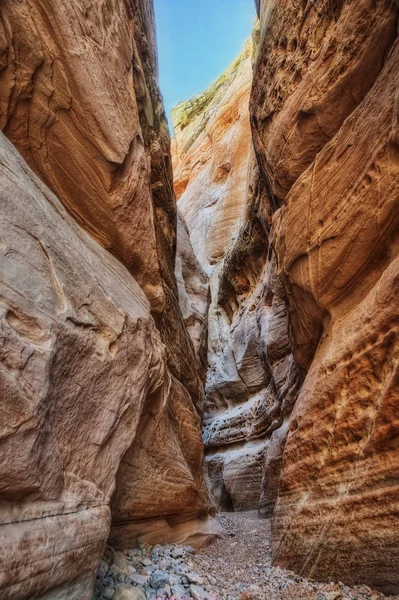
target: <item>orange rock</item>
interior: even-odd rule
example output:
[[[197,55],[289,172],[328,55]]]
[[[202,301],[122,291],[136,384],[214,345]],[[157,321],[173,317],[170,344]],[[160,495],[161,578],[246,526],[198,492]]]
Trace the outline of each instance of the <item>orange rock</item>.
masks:
[[[172,146],[175,188],[180,210],[187,224],[195,254],[203,268],[220,263],[244,216],[247,201],[246,190],[248,164],[251,142],[248,106],[252,74],[252,42],[248,40],[241,54],[220,77],[205,92],[177,106],[172,112],[174,135]]]
[[[397,383],[398,337],[397,319],[398,291],[399,172],[397,87],[399,83],[398,10],[396,3],[348,2],[299,5],[290,1],[278,1],[273,4],[260,2],[261,43],[257,60],[251,102],[251,117],[257,156],[270,204],[274,210],[272,237],[280,274],[288,296],[294,356],[307,375],[292,416],[289,436],[285,447],[278,499],[273,525],[275,563],[316,578],[339,579],[348,583],[364,582],[390,592],[398,592],[398,537],[395,525],[399,507],[398,467],[399,455],[397,446],[399,394]]]
[[[297,394],[299,377],[290,349],[288,338],[288,318],[283,287],[278,279],[276,257],[268,251],[267,228],[271,218],[271,209],[264,206],[265,200],[251,148],[248,121],[248,102],[252,65],[252,43],[248,42],[241,55],[210,88],[193,99],[179,105],[172,113],[176,134],[172,143],[176,193],[180,194],[179,207],[185,217],[193,247],[200,262],[210,276],[211,301],[208,319],[208,371],[203,432],[207,453],[206,457],[214,499],[221,509],[256,509],[260,503],[262,479],[266,478],[265,489],[274,489],[263,502],[271,512],[277,495],[279,472],[275,474],[272,467],[265,469],[265,456],[274,434],[273,452],[280,452],[287,432],[285,419],[291,410]]]

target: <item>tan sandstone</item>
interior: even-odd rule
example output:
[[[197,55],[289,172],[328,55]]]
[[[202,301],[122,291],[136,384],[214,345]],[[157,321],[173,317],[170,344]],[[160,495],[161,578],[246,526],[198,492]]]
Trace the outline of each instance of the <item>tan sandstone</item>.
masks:
[[[40,182],[11,145],[1,137],[1,295],[3,340],[0,385],[2,389],[0,504],[2,550],[0,595],[5,598],[91,598],[94,572],[112,524],[111,539],[115,545],[135,544],[140,541],[185,541],[200,546],[216,533],[208,516],[212,510],[203,479],[203,449],[200,431],[200,414],[203,402],[203,365],[199,365],[207,279],[199,273],[197,323],[179,309],[175,267],[177,215],[173,191],[168,131],[156,78],[157,64],[152,1],[51,3],[25,0],[0,4],[0,126],[45,185]],[[188,296],[194,275],[185,272]]]
[[[272,212],[263,206],[265,201],[251,147],[248,120],[249,84],[251,80],[253,44],[257,42],[259,31],[255,28],[252,41],[246,43],[242,54],[207,91],[175,108],[172,114],[175,127],[175,136],[172,142],[176,193],[180,195],[179,208],[185,217],[192,244],[202,265],[210,275],[211,300],[208,318],[208,367],[203,432],[213,497],[221,509],[250,509],[259,507],[263,487],[268,490],[268,499],[262,499],[262,505],[267,503],[267,515],[272,512],[277,492],[278,475],[272,474],[273,468],[265,469],[266,459],[281,450],[281,445],[270,441],[282,438],[283,443],[287,429],[285,421],[295,401],[299,383],[299,375],[293,360],[288,339],[288,317],[283,286],[278,280],[276,259],[269,246],[267,229]],[[223,164],[229,167],[221,177]]]
[[[1,301],[2,355],[0,380],[2,389],[1,444],[1,598],[29,598],[64,584],[68,599],[67,587],[74,579],[76,598],[90,598],[92,578],[108,535],[111,517],[109,505],[116,483],[119,493],[114,497],[112,511],[139,522],[153,518],[172,519],[165,539],[173,539],[173,521],[178,513],[180,522],[207,516],[209,507],[202,479],[202,447],[199,418],[187,392],[167,369],[164,346],[150,314],[150,306],[139,286],[124,267],[81,230],[66,213],[57,199],[36,177],[9,143],[1,137]],[[124,504],[126,482],[118,483],[127,468],[139,484],[137,493]],[[195,534],[196,524],[185,528]]]

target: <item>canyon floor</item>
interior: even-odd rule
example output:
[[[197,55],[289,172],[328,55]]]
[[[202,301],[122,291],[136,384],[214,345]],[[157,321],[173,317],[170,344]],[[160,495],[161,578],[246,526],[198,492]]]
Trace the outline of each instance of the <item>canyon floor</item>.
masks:
[[[195,554],[191,548],[170,545],[144,546],[115,553],[108,547],[101,564],[94,599],[133,600],[181,600],[187,598],[198,600],[295,600],[303,599],[326,600],[387,600],[383,594],[364,585],[349,587],[340,582],[322,583],[300,577],[292,572],[271,566],[271,521],[259,519],[256,511],[236,513],[220,513],[217,518],[225,530],[223,536],[210,546]],[[389,596],[389,600],[398,600],[399,596]]]

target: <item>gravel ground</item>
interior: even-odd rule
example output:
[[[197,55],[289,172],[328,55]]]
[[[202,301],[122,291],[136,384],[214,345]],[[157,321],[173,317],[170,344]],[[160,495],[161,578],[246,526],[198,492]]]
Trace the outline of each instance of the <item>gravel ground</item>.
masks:
[[[222,597],[238,598],[242,600],[312,599],[317,600],[386,600],[384,595],[363,585],[350,588],[340,583],[334,584],[319,583],[299,577],[294,573],[271,566],[271,521],[259,519],[256,511],[236,513],[220,513],[217,517],[227,534],[211,546],[200,553],[190,557],[190,567],[201,575],[210,575],[215,582],[213,588]],[[391,599],[399,600],[399,596],[391,597]]]
[[[258,519],[256,512],[222,513],[217,516],[225,531],[223,537],[209,547],[196,554],[191,548],[172,545],[142,546],[118,552],[108,548],[100,565],[94,600],[182,600],[187,598],[201,600],[387,600],[384,595],[364,585],[351,588],[341,583],[318,583],[301,577],[289,571],[271,566],[271,542],[270,521]],[[390,600],[399,600],[399,596],[390,596]]]

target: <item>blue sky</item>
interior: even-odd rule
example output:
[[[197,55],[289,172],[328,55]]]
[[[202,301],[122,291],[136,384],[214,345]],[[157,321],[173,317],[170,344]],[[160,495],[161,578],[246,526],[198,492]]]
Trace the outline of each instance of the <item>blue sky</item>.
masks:
[[[239,53],[245,40],[251,33],[255,12],[254,0],[154,0],[158,43],[160,85],[163,95],[168,119],[171,108],[180,102],[206,89],[224,70]]]

